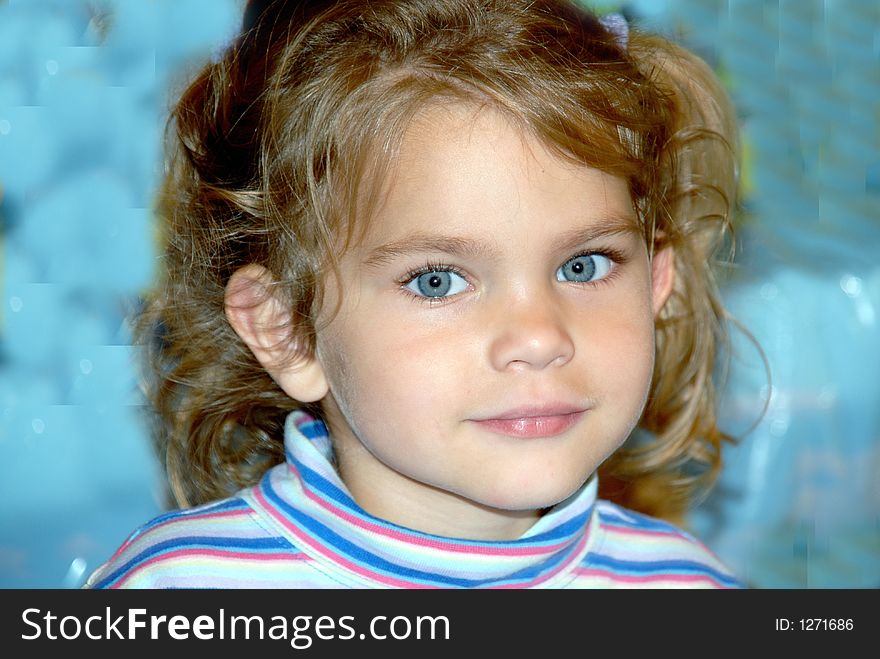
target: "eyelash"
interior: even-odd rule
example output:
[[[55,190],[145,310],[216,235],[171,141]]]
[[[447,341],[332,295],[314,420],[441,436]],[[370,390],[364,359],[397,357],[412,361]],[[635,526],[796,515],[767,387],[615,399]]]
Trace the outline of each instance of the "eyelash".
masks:
[[[618,249],[612,248],[603,248],[587,250],[577,253],[568,258],[565,262],[585,256],[601,256],[610,260],[612,264],[611,269],[608,274],[598,280],[587,282],[565,282],[582,286],[598,287],[604,285],[609,284],[615,280],[619,273],[619,269],[627,263],[629,259],[628,255]]]
[[[442,304],[452,298],[444,297],[427,297],[418,295],[406,288],[406,285],[416,278],[422,275],[434,272],[448,272],[459,276],[466,280],[469,278],[464,271],[458,267],[434,261],[429,261],[419,268],[409,270],[397,283],[402,291],[417,302],[428,304],[432,306]]]
[[[406,285],[419,276],[433,272],[450,272],[468,280],[466,273],[458,267],[436,261],[428,261],[423,266],[409,270],[397,282],[401,290],[411,298],[418,302],[427,304],[432,306],[445,303],[452,298],[446,297],[427,297],[418,295],[407,289]],[[609,259],[613,264],[610,273],[598,280],[590,282],[565,282],[583,286],[597,287],[611,282],[616,278],[620,267],[626,264],[629,258],[624,252],[613,248],[587,250],[574,254],[564,261],[565,262],[584,256],[601,256]]]

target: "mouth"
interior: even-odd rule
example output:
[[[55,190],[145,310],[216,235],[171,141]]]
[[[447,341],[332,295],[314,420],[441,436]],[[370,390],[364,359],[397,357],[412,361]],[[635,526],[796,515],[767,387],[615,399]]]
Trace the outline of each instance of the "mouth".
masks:
[[[513,409],[487,418],[473,419],[472,422],[484,429],[499,434],[523,439],[551,437],[563,434],[577,423],[587,413],[586,409],[567,406],[551,406],[547,407]]]

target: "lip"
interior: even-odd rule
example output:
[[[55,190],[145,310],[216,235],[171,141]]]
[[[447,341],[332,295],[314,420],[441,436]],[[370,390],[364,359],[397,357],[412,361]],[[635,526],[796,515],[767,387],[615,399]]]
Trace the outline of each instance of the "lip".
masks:
[[[507,436],[525,439],[551,437],[562,434],[579,422],[587,410],[585,408],[568,405],[545,405],[524,407],[512,409],[483,418],[473,419],[472,422],[484,429]]]

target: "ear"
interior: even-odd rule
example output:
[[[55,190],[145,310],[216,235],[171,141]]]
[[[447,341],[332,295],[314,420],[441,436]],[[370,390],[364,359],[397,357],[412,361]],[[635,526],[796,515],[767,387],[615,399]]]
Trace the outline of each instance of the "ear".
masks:
[[[227,284],[225,295],[225,312],[229,323],[273,379],[291,398],[304,403],[315,402],[325,397],[329,389],[323,369],[315,357],[298,350],[297,338],[290,334],[294,329],[289,308],[274,294],[270,272],[261,266],[250,264],[236,271]]]
[[[652,263],[652,303],[654,315],[658,315],[668,299],[674,287],[675,281],[675,266],[674,251],[672,247],[668,245],[654,252]]]

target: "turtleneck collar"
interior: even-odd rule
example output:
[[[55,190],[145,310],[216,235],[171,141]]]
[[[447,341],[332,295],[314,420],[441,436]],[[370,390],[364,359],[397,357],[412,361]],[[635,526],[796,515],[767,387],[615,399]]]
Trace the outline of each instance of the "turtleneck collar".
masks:
[[[571,578],[571,573],[590,548],[598,483],[594,476],[576,493],[547,512],[521,537],[511,540],[490,541],[449,538],[408,529],[370,515],[357,504],[332,465],[332,444],[323,423],[301,412],[293,412],[288,417],[285,426],[286,463],[272,468],[253,491],[252,502],[256,509],[287,537],[299,549],[313,558],[320,569],[343,586],[421,588],[490,587],[494,588],[559,587]]]

